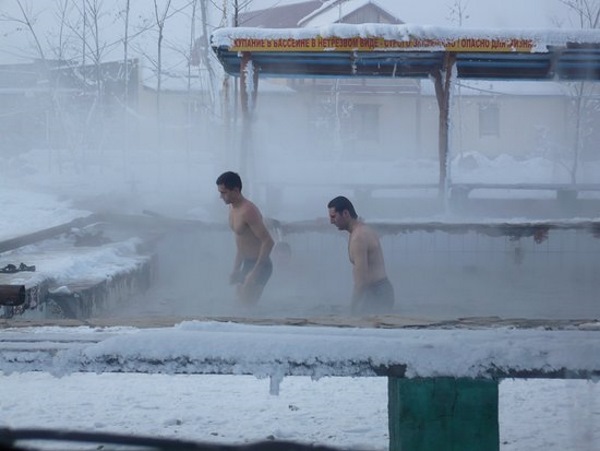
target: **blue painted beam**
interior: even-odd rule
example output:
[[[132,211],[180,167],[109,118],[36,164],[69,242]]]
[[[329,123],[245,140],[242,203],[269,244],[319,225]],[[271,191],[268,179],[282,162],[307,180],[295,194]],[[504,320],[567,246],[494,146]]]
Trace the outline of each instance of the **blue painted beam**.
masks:
[[[256,52],[252,54],[253,61],[262,76],[335,77],[357,76],[362,77],[401,77],[422,78],[441,70],[444,52],[404,52],[398,51],[382,52],[334,51],[319,52]],[[481,53],[465,52],[457,54],[457,78],[493,79],[504,80],[600,80],[600,50],[584,48],[566,49],[551,49],[546,53],[537,53],[489,52]],[[239,75],[241,55],[225,48],[217,48],[216,53],[227,73],[234,75]]]

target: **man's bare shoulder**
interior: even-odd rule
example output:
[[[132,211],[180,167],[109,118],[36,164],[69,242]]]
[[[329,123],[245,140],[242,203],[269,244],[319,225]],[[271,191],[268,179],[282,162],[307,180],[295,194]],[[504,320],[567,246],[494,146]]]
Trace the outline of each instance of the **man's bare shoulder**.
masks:
[[[369,240],[369,228],[365,224],[361,222],[356,224],[354,228],[350,234],[350,245],[354,244],[363,243]]]
[[[363,243],[369,246],[378,242],[379,238],[378,233],[371,227],[365,223],[361,222],[359,226],[355,228],[355,229],[351,235],[351,241],[358,243]]]
[[[251,200],[245,199],[241,206],[240,213],[244,218],[248,222],[252,222],[258,220],[262,220],[262,215],[259,209]]]
[[[359,237],[363,238],[371,236],[376,235],[376,233],[374,229],[367,224],[361,221],[362,222],[358,222],[355,228],[352,233],[353,236]]]

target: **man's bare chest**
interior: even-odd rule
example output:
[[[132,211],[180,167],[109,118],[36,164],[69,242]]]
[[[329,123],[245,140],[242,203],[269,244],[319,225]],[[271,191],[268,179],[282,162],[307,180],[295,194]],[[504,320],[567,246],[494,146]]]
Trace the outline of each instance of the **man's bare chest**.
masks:
[[[235,234],[240,235],[244,235],[249,233],[249,227],[243,216],[243,215],[233,213],[230,216],[230,227]]]

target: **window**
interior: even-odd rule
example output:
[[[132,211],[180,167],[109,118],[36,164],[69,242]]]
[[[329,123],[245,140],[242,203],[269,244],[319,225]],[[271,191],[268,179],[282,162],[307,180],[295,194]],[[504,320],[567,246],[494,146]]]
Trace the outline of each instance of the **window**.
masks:
[[[494,104],[481,104],[479,108],[479,133],[480,137],[489,136],[500,136],[499,117],[499,109],[498,105]]]

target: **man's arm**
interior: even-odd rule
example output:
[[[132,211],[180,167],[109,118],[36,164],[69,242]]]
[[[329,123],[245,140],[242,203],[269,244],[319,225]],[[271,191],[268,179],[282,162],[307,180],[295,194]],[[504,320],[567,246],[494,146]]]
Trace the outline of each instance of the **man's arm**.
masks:
[[[230,275],[230,284],[236,284],[243,283],[243,279],[240,273],[242,262],[243,257],[240,251],[239,245],[237,242],[237,237],[235,237],[236,243],[236,252],[234,260],[233,267],[232,271]],[[229,218],[229,224],[235,236],[234,223],[234,212],[230,207]]]
[[[262,216],[256,207],[248,211],[247,222],[248,226],[254,235],[260,242],[260,246],[259,253],[255,267],[247,276],[255,277],[255,273],[256,269],[267,262],[274,244],[274,242],[269,232],[264,223]]]
[[[362,234],[352,237],[349,247],[350,258],[353,263],[353,278],[354,282],[352,300],[352,306],[354,309],[361,299],[363,295],[368,282],[369,267],[368,266],[368,242],[367,237]]]

